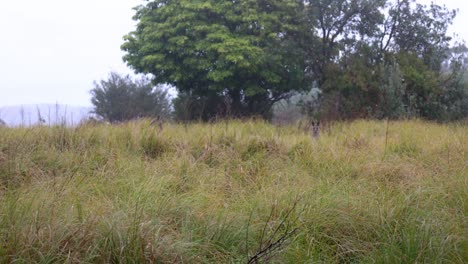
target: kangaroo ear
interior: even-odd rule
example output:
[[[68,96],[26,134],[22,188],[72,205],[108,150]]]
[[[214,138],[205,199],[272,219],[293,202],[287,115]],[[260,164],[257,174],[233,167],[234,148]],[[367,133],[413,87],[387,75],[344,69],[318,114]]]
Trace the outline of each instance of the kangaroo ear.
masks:
[[[320,126],[320,122],[321,121],[317,122],[317,126]]]
[[[313,120],[312,122],[312,126],[315,126],[315,122]]]

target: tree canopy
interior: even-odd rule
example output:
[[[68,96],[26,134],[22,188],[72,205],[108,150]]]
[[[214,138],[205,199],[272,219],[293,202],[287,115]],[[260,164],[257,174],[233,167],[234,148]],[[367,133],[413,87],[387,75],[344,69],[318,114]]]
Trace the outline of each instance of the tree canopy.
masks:
[[[122,48],[125,52],[124,61],[138,73],[151,73],[158,84],[166,83],[176,87],[179,93],[174,105],[180,119],[209,119],[216,116],[246,116],[259,115],[269,118],[273,103],[289,97],[295,92],[309,91],[315,86],[322,91],[319,101],[320,111],[311,111],[319,115],[343,118],[368,117],[389,117],[420,116],[425,118],[436,119],[447,115],[451,105],[461,105],[468,93],[458,77],[464,68],[459,66],[463,56],[450,56],[451,46],[447,30],[457,12],[435,4],[427,6],[421,5],[412,0],[245,0],[241,1],[193,0],[151,0],[137,8],[134,19],[138,22],[136,30],[126,35]],[[458,107],[459,116],[468,111],[465,107]],[[459,95],[461,99],[456,99],[453,94]]]
[[[297,13],[300,12],[300,2],[293,0],[258,1],[254,0],[232,1],[196,1],[190,0],[168,1],[156,0],[137,8],[135,19],[139,22],[136,30],[126,36],[122,49],[127,53],[123,59],[138,72],[154,74],[156,82],[170,84],[177,87],[178,91],[199,98],[215,97],[220,98],[228,97],[229,100],[219,100],[224,103],[209,106],[209,108],[230,108],[233,115],[243,115],[247,113],[262,115],[267,114],[272,104],[286,96],[292,90],[305,89],[304,74],[304,57],[301,49],[297,48],[294,39],[300,33]]]

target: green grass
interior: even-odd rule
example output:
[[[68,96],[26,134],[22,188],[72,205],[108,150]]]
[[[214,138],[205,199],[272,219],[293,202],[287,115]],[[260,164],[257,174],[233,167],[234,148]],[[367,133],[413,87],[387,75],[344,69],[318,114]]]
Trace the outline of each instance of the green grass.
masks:
[[[418,121],[389,122],[388,131],[385,122],[361,121],[334,124],[324,130],[318,140],[313,140],[310,134],[295,127],[276,127],[261,121],[238,122],[234,121],[214,124],[166,125],[161,133],[146,120],[113,126],[91,125],[69,128],[58,127],[0,128],[0,263],[246,263],[257,255],[259,262],[286,263],[468,263],[467,178],[468,127],[464,124],[443,125]]]

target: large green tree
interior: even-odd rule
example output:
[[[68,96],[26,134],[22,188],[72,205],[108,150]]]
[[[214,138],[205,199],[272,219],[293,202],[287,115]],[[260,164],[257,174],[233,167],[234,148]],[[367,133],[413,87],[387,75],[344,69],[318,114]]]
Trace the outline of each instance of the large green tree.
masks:
[[[259,115],[268,116],[273,103],[288,96],[291,91],[306,88],[307,84],[304,72],[304,53],[297,40],[306,35],[301,29],[302,23],[302,1],[294,0],[245,0],[241,1],[195,0],[152,0],[136,9],[136,14],[134,18],[138,22],[136,30],[126,35],[122,48],[126,53],[124,59],[136,72],[154,74],[156,83],[165,83],[175,86],[179,92],[189,99],[208,104],[201,116],[206,119],[223,112],[238,116]]]

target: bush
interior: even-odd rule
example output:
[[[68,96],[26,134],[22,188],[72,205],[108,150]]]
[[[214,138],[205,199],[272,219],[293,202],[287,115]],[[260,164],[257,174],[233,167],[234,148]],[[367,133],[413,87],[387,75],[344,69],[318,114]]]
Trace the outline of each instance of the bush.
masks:
[[[155,159],[161,156],[166,152],[170,151],[170,147],[171,147],[169,143],[157,137],[158,136],[154,133],[150,133],[150,134],[145,135],[141,138],[141,142],[140,143],[142,148],[145,155],[146,156],[150,158]]]
[[[94,113],[105,120],[113,123],[125,121],[141,117],[154,117],[159,116],[163,118],[169,118],[171,110],[170,100],[167,91],[160,86],[153,87],[150,79],[146,77],[134,80],[129,76],[122,76],[116,73],[111,73],[108,80],[103,80],[98,83],[95,81],[95,87],[91,91],[92,97],[91,101],[94,106]]]

